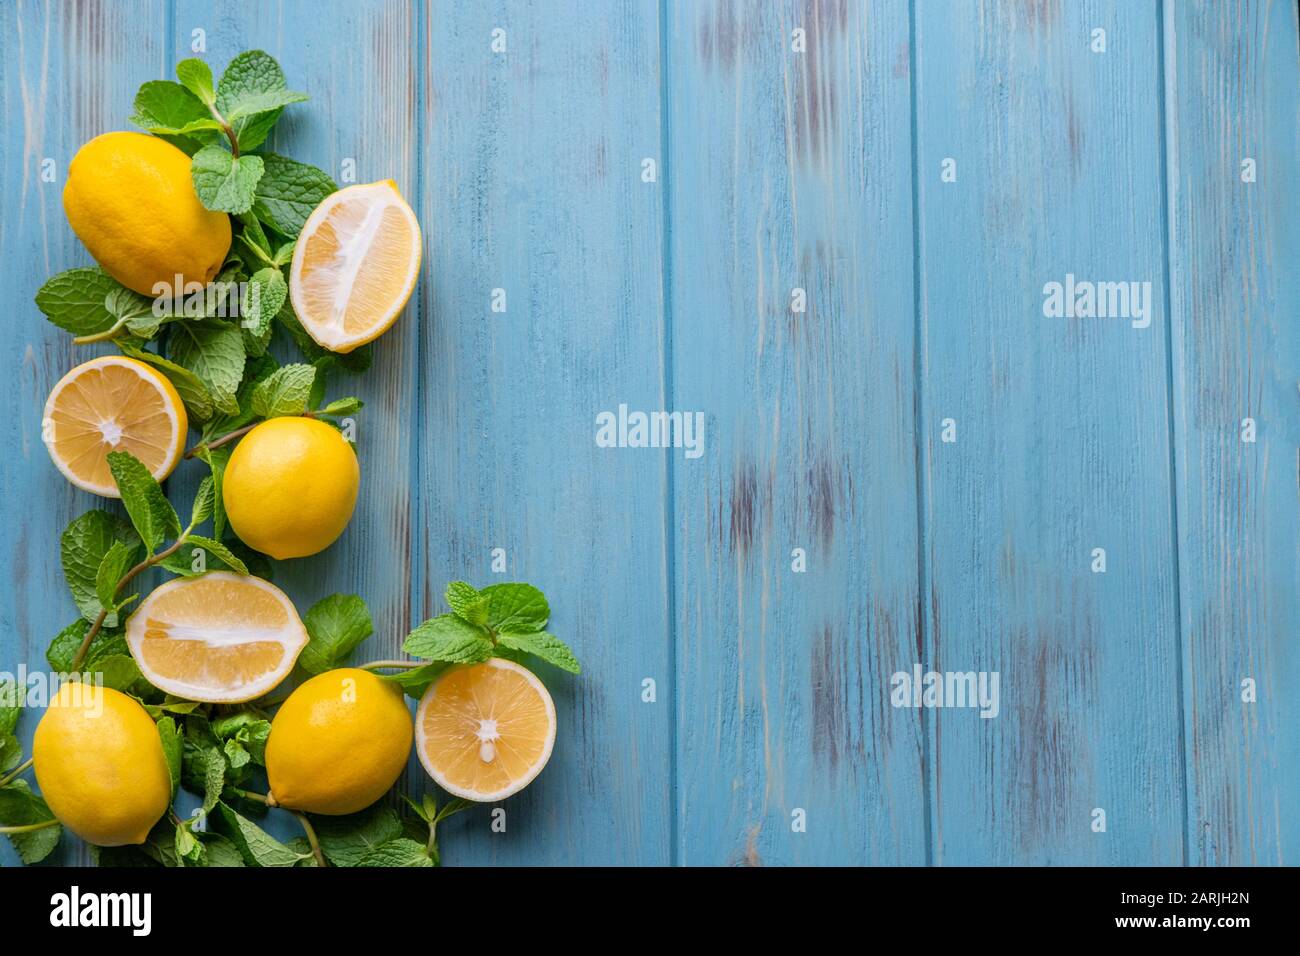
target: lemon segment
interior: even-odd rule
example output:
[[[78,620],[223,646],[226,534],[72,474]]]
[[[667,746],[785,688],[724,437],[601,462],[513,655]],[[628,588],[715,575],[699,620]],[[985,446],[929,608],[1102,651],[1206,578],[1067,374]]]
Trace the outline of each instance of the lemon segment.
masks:
[[[418,277],[422,253],[422,238],[419,223],[392,180],[348,187],[330,195],[311,213],[298,239],[291,267],[289,286],[293,308],[306,331],[323,348],[344,354],[378,337],[393,325],[410,297]]]
[[[271,795],[280,806],[335,816],[359,811],[377,801],[396,781],[408,761],[413,735],[411,716],[399,686],[368,671],[351,668],[331,670],[310,679],[293,692],[273,718],[265,756]]]
[[[144,677],[156,688],[190,700],[213,703],[236,703],[254,699],[272,690],[289,674],[309,637],[291,601],[281,590],[260,578],[225,572],[211,572],[200,577],[172,579],[152,592],[126,622],[126,641]]]
[[[557,725],[553,700],[541,681],[526,668],[507,660],[495,658],[483,663],[451,668],[429,687],[420,703],[416,719],[417,752],[429,775],[446,791],[465,799],[483,802],[499,801],[521,790],[539,774],[549,760],[554,744]]]
[[[106,458],[110,451],[127,451],[139,459],[156,479],[163,480],[181,459],[189,421],[182,400],[171,382],[147,364],[127,357],[105,356],[81,364],[66,374],[52,389],[44,409],[42,436],[55,466],[77,487],[103,497],[120,497]]]
[[[34,771],[40,791],[56,818],[71,831],[91,843],[105,847],[143,843],[172,800],[170,776],[156,725],[139,703],[114,689],[71,681],[62,685],[37,726],[33,742]]]

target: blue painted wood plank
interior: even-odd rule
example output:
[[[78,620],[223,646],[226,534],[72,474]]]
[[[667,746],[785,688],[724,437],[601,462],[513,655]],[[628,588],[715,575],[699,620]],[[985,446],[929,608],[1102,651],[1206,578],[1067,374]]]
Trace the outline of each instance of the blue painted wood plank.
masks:
[[[1297,65],[1297,9],[1289,2],[1242,4],[1166,3],[1164,13],[1174,399],[1178,444],[1178,517],[1186,698],[1190,863],[1212,865],[1294,865],[1300,857],[1300,821],[1294,807],[1300,788],[1300,705],[1293,691],[1300,673],[1300,450],[1300,277],[1294,262],[1300,243],[1300,196],[1294,182],[1300,163],[1300,70]],[[1245,679],[1256,684],[1256,703],[1243,701]],[[1254,161],[1256,181],[1242,181],[1246,159]],[[1245,441],[1248,417],[1256,424],[1255,442]]]
[[[506,833],[491,833],[486,809],[460,815],[441,827],[445,861],[455,863],[664,864],[669,861],[671,675],[669,661],[664,456],[649,450],[599,448],[594,423],[601,410],[662,405],[661,193],[640,183],[641,158],[657,155],[659,141],[657,7],[650,1],[583,5],[429,3],[424,15],[428,47],[422,112],[424,199],[419,211],[429,237],[420,304],[421,378],[412,424],[419,455],[420,517],[412,545],[422,557],[417,605],[425,615],[444,611],[441,594],[447,580],[527,580],[544,589],[554,610],[550,629],[572,644],[584,667],[580,678],[543,672],[556,701],[560,731],[550,765],[526,791],[506,802]],[[656,681],[656,703],[641,702],[644,679]],[[504,549],[505,572],[493,573],[492,550]],[[504,296],[504,311],[493,311],[494,289]]]
[[[1182,862],[1183,800],[1167,381],[1157,17],[1153,3],[955,4],[918,0],[915,17],[920,279],[926,633],[925,664],[941,671],[1000,673],[1000,714],[984,720],[969,708],[933,711],[933,860],[949,864],[1176,864]],[[1136,329],[1131,319],[1046,317],[1044,286],[1069,274],[1084,282],[1150,282],[1150,326]],[[1106,30],[1106,53],[1091,51],[1094,27]],[[956,162],[956,182],[941,181],[942,163]],[[1105,549],[1106,573],[1092,572],[1097,548]],[[1095,809],[1105,812],[1106,832],[1093,831]],[[957,440],[941,440],[948,419]]]
[[[7,307],[0,384],[7,413],[0,422],[0,442],[7,451],[0,459],[0,515],[7,571],[0,579],[0,670],[12,673],[22,663],[32,672],[48,670],[44,654],[52,637],[78,617],[64,586],[58,547],[59,536],[71,519],[93,507],[121,507],[75,489],[58,473],[41,441],[41,418],[49,390],[74,364],[114,350],[106,346],[73,347],[70,335],[48,323],[32,302],[36,291],[50,274],[94,263],[67,224],[61,200],[68,164],[83,143],[104,131],[126,128],[136,87],[145,79],[162,75],[164,52],[159,31],[139,26],[163,22],[164,4],[134,0],[114,4],[8,3],[0,14],[0,62],[4,77],[0,100],[6,135],[0,143],[0,191],[4,196],[4,221],[0,228],[0,294]],[[83,845],[66,838],[50,862],[83,863],[89,860]],[[30,739],[41,714],[34,712],[22,715],[18,731],[30,755]],[[7,840],[0,840],[0,864],[15,865],[18,860]],[[42,175],[45,162],[52,162],[52,181]]]
[[[889,676],[917,658],[917,536],[913,372],[913,295],[907,4],[668,4],[666,33],[671,117],[662,185],[671,192],[671,377],[667,407],[706,415],[705,453],[695,460],[673,451],[677,663],[678,859],[687,864],[920,864],[925,860],[922,720],[918,712],[889,707]]]

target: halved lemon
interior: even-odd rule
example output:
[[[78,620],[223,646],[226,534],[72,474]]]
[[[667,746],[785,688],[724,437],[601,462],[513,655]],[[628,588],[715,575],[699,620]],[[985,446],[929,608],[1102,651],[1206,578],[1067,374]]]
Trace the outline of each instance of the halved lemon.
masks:
[[[75,367],[57,383],[47,399],[43,417],[42,437],[56,466],[76,487],[105,497],[121,497],[106,460],[108,453],[117,450],[127,451],[143,462],[155,479],[163,479],[175,468],[183,451],[189,421],[182,400],[171,382],[146,363],[122,356],[102,356]]]
[[[290,599],[281,590],[260,578],[225,572],[212,572],[199,577],[173,579],[154,590],[127,621],[126,641],[144,677],[158,689],[190,700],[214,703],[236,703],[250,700],[271,691],[290,673],[309,636]]]
[[[297,241],[292,262],[289,287],[293,307],[303,327],[319,345],[334,352],[347,353],[376,338],[393,325],[411,295],[419,273],[423,241],[418,221],[391,179],[370,184],[351,186],[329,195],[310,215]]]
[[[507,660],[495,658],[483,663],[455,667],[445,672],[424,694],[416,716],[416,746],[421,761],[433,780],[452,795],[483,803],[501,800],[521,790],[540,773],[552,753],[557,725],[553,700],[540,680],[526,668]]]

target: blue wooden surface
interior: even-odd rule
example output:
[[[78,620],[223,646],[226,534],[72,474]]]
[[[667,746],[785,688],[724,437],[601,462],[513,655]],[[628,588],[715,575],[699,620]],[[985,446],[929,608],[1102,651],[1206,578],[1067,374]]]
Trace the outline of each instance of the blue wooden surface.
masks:
[[[201,28],[215,69],[245,48],[266,48],[312,101],[289,109],[272,145],[335,174],[351,159],[358,181],[394,178],[423,221],[427,249],[420,289],[365,375],[337,387],[359,394],[363,493],[351,528],[325,556],[280,565],[277,578],[302,607],[337,589],[363,594],[376,614],[370,657],[394,656],[409,625],[438,612],[447,579],[490,583],[492,548],[506,549],[507,578],[537,582],[585,667],[580,679],[547,672],[561,721],[554,759],[493,834],[481,809],[441,827],[447,863],[1278,864],[1300,857],[1300,709],[1290,691],[1300,677],[1300,275],[1297,19],[1293,2],[875,2],[354,3],[129,1],[6,4],[0,19],[4,139],[0,146],[0,292],[5,302],[0,528],[10,570],[0,578],[0,670],[42,665],[45,644],[71,617],[55,546],[62,527],[94,501],[59,478],[39,441],[40,410],[54,381],[97,348],[77,349],[30,304],[47,274],[90,262],[61,213],[62,172],[83,141],[125,123],[138,84],[170,74]],[[1001,673],[1001,715],[890,707],[890,675],[914,665]],[[705,454],[596,447],[595,415],[619,408],[704,412]],[[1042,286],[1070,273],[1082,280],[1152,282],[1153,320],[1044,318]],[[189,462],[168,483],[177,502],[190,497],[202,468]],[[67,839],[56,861],[85,862],[85,849]],[[414,760],[402,785],[431,786]],[[1240,441],[1242,418],[1256,420],[1257,442]],[[1093,548],[1106,549],[1106,573],[1092,573]],[[1242,159],[1255,160],[1258,181],[1241,182]],[[1089,49],[1095,27],[1106,30],[1106,53]],[[1241,702],[1245,678],[1257,682],[1258,702]]]

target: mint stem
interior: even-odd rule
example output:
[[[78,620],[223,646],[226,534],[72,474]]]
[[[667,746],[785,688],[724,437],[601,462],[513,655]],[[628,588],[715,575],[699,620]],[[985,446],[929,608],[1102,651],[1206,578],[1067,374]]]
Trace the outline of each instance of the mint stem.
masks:
[[[263,422],[264,420],[252,423],[213,439],[197,444],[184,454],[184,459],[191,459],[201,450],[214,450],[246,434]],[[297,416],[283,416],[286,417],[294,417],[317,418],[317,412],[313,410],[302,412]]]
[[[297,817],[305,832],[315,858],[319,867],[324,868],[328,866],[313,826],[305,814],[297,811],[290,811]]]
[[[358,665],[357,669],[368,671],[384,669],[413,669],[423,666],[428,662],[422,661],[380,660]]]
[[[164,560],[180,548],[193,530],[193,523],[181,533],[173,544],[145,559],[129,570],[118,582],[114,590],[114,598],[120,594],[125,585],[142,572]],[[75,654],[69,670],[76,672],[80,670],[90,646],[95,638],[101,631],[108,612],[107,608],[102,608]]]
[[[0,779],[0,788],[6,786],[34,764],[34,758],[29,758],[19,765],[7,775]]]
[[[125,326],[125,319],[118,321],[111,327],[105,331],[93,334],[75,337],[72,341],[74,345],[82,345],[111,340],[117,337],[117,335]]]
[[[32,832],[58,825],[59,821],[55,818],[38,823],[20,826],[8,827],[0,827],[0,834],[9,835],[14,835]]]

